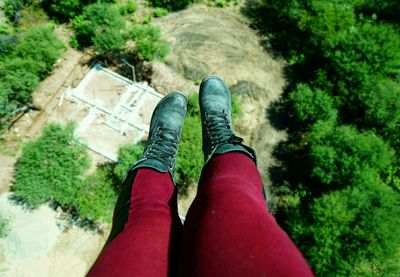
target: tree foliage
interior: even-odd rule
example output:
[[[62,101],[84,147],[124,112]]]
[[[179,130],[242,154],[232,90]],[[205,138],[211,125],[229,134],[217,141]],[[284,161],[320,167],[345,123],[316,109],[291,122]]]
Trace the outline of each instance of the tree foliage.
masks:
[[[309,135],[310,152],[310,156],[312,167],[312,175],[318,178],[322,184],[340,186],[355,184],[365,176],[373,175],[377,176],[392,163],[394,154],[392,149],[382,139],[371,132],[358,133],[356,129],[352,127],[343,125],[339,126],[333,126],[333,124],[328,122],[320,122],[313,125],[312,129]]]
[[[97,167],[96,171],[83,180],[77,192],[77,197],[74,204],[76,206],[78,214],[81,219],[88,220],[92,222],[99,222],[112,223],[112,216],[115,204],[118,194],[118,190],[115,186],[115,178],[113,174],[113,164],[105,164]]]
[[[398,20],[394,13],[400,7],[396,1],[289,0],[279,1],[264,0],[258,5],[248,7],[247,14],[252,17],[254,24],[268,34],[268,44],[285,57],[288,61],[289,84],[287,90],[290,125],[288,143],[283,147],[285,162],[282,171],[288,173],[278,185],[286,184],[287,190],[282,189],[281,202],[278,219],[299,246],[317,274],[323,276],[341,276],[398,275],[400,271],[399,260],[392,260],[398,255],[400,247],[399,235],[400,225],[397,215],[399,211],[399,193],[397,189],[399,177],[400,158],[400,84],[398,78],[400,74],[400,36],[397,25]]]
[[[317,88],[316,90],[311,89],[309,85],[305,84],[299,84],[294,91],[292,91],[288,98],[292,101],[295,117],[298,120],[303,124],[309,124],[314,123],[320,120],[325,121],[336,121],[337,115],[337,111],[335,107],[333,98],[323,91]]]
[[[161,39],[161,33],[159,28],[154,26],[148,25],[135,25],[130,32],[130,37],[135,41],[136,47],[138,53],[143,59],[148,60],[163,60],[169,51],[168,45],[163,41]]]
[[[13,190],[16,195],[25,199],[29,205],[36,207],[49,201],[53,201],[61,205],[66,205],[71,206],[75,204],[85,171],[89,168],[89,159],[84,148],[77,146],[74,142],[73,125],[69,124],[64,127],[55,124],[51,124],[43,130],[43,135],[38,139],[28,143],[23,147],[23,151],[16,168],[15,181],[13,186]]]
[[[81,13],[82,9],[82,6],[88,3],[90,1],[74,0],[43,0],[42,3],[43,6],[50,15],[56,18],[60,21],[67,21],[77,15]]]
[[[66,22],[71,19],[81,14],[84,7],[87,5],[98,2],[100,1],[92,0],[42,0],[41,2],[43,7],[47,12],[50,16],[62,22]],[[116,0],[102,0],[100,2],[105,3],[112,3]]]
[[[18,0],[5,0],[3,5],[4,13],[8,19],[12,22],[17,23],[19,19],[18,20],[19,15],[22,5],[22,1]]]
[[[113,170],[118,182],[121,183],[124,181],[126,175],[129,168],[138,160],[139,160],[143,153],[145,143],[141,142],[137,144],[129,144],[123,145],[119,148],[118,153],[118,161],[115,166]]]
[[[298,244],[306,257],[313,266],[316,273],[322,276],[363,276],[375,274],[383,276],[395,276],[399,272],[389,264],[391,259],[398,251],[400,228],[394,228],[400,224],[399,218],[394,215],[400,212],[400,198],[398,194],[375,177],[356,186],[351,186],[325,194],[311,203],[304,212],[296,212],[292,210],[287,221],[287,228],[297,242],[303,242]],[[357,265],[367,263],[369,266],[361,272]]]
[[[118,51],[124,48],[123,47],[125,42],[125,30],[126,28],[124,20],[117,8],[109,4],[105,4],[100,2],[98,3],[90,4],[84,8],[82,14],[75,17],[72,22],[75,30],[76,37],[80,45],[83,46],[95,45],[97,50],[103,53],[111,51]]]
[[[62,52],[64,45],[56,35],[50,26],[41,26],[30,29],[20,37],[16,43],[13,38],[6,38],[9,44],[3,48],[4,50],[0,66],[0,105],[3,109],[0,109],[0,119],[2,126],[6,126],[7,124],[16,113],[30,102],[32,92],[35,90],[39,83],[50,71]]]

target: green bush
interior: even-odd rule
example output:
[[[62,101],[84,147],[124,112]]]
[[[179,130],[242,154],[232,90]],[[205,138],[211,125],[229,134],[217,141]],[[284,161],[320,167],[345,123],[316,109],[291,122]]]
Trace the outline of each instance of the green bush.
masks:
[[[379,131],[381,129],[383,134],[392,132],[393,133],[398,134],[398,128],[400,121],[400,82],[387,78],[380,79],[371,79],[369,84],[365,86],[365,89],[362,93],[363,106],[361,106],[365,112],[365,117],[361,118],[363,125],[371,128],[375,128]]]
[[[55,124],[51,124],[44,129],[41,137],[34,141],[27,143],[23,148],[22,154],[16,167],[15,180],[12,189],[17,197],[22,197],[31,206],[36,207],[49,201],[52,201],[64,206],[74,206],[80,189],[82,185],[82,178],[85,172],[89,167],[89,159],[85,149],[79,146],[74,143],[73,125],[69,124],[64,127]]]
[[[337,111],[334,106],[334,102],[332,98],[328,93],[323,91],[319,89],[311,89],[309,85],[305,84],[298,84],[295,90],[290,93],[289,98],[291,100],[294,110],[295,118],[303,124],[308,125],[314,123],[319,120],[326,121],[336,121],[337,115]]]
[[[392,163],[394,154],[392,149],[380,138],[371,132],[358,133],[356,129],[352,127],[343,125],[335,127],[332,123],[322,122],[318,122],[312,128],[309,136],[310,154],[312,175],[318,178],[322,184],[337,186],[343,186],[353,184],[357,184],[359,180],[363,178],[363,175],[369,176],[371,174],[377,175]]]
[[[137,5],[136,3],[132,1],[128,1],[126,4],[120,7],[120,12],[122,15],[126,15],[135,13],[137,9]]]
[[[359,11],[368,15],[377,16],[378,20],[384,20],[390,22],[397,23],[395,24],[400,24],[400,20],[398,16],[400,13],[400,6],[398,0],[382,0],[378,1],[370,0],[360,1],[360,3],[357,7]]]
[[[390,260],[397,253],[400,235],[400,219],[396,216],[400,211],[400,195],[384,184],[377,177],[359,185],[342,190],[334,191],[315,199],[310,204],[309,208],[302,213],[291,213],[287,221],[289,233],[296,241],[303,242],[299,244],[305,256],[313,267],[316,273],[322,276],[369,276],[374,274],[382,276],[396,276],[400,273],[399,268],[395,268],[390,264]],[[361,264],[369,264],[369,268],[360,273],[354,265]]]
[[[15,48],[16,44],[17,41],[16,36],[10,35],[3,35],[1,36],[0,37],[0,61],[10,54]],[[1,35],[1,31],[0,33]]]
[[[57,60],[61,54],[64,47],[63,43],[58,38],[50,26],[41,26],[30,29],[23,34],[17,44],[5,53],[0,64],[0,105],[2,108],[0,111],[0,119],[2,122],[0,129],[6,125],[21,108],[25,108],[31,99],[31,93],[35,90],[39,83],[50,71],[53,65]]]
[[[41,3],[43,7],[47,12],[50,16],[62,22],[66,22],[82,13],[83,8],[87,5],[93,3],[100,2],[95,0],[42,0]],[[101,3],[114,3],[114,0],[102,0]]]
[[[338,80],[338,82],[346,82],[337,92],[348,98],[353,96],[352,90],[367,82],[372,75],[386,76],[394,78],[400,74],[400,52],[397,50],[400,49],[400,36],[397,30],[388,24],[372,24],[367,23],[350,28],[339,33],[332,39],[329,42],[324,50],[324,55],[328,60],[327,64],[334,80]]]
[[[161,40],[161,33],[159,28],[154,26],[148,25],[136,25],[131,29],[130,36],[135,42],[138,54],[144,59],[147,60],[163,60],[169,51],[168,46],[165,42]]]
[[[115,187],[113,172],[113,164],[104,164],[106,165],[99,166],[94,173],[87,177],[82,183],[78,191],[75,204],[80,218],[92,221],[93,222],[99,222],[111,223],[113,211],[118,195],[118,191]]]
[[[86,6],[83,10],[82,15],[77,16],[71,21],[75,30],[75,34],[80,46],[88,46],[94,44],[97,50],[103,53],[111,51],[118,51],[122,49],[126,40],[125,35],[125,30],[126,28],[124,20],[119,11],[113,6],[109,4],[97,3]]]
[[[134,144],[129,144],[123,145],[119,148],[118,153],[118,161],[115,166],[113,170],[113,172],[115,175],[118,182],[118,183],[122,183],[126,176],[127,172],[131,165],[132,165],[142,156],[144,149],[144,143],[140,143],[133,145]]]
[[[76,16],[81,13],[82,9],[83,6],[89,2],[90,1],[74,0],[43,0],[42,3],[44,9],[52,16],[56,18],[60,21],[67,21],[75,16]]]
[[[129,167],[142,155],[144,143],[121,146],[118,153],[118,162],[105,164],[98,166],[95,172],[85,177],[85,174],[89,167],[89,158],[84,148],[74,142],[74,126],[68,123],[65,127],[55,124],[51,124],[44,129],[41,137],[34,141],[28,143],[24,146],[23,151],[16,168],[15,182],[12,188],[17,198],[33,208],[50,201],[77,215],[80,219],[95,222],[111,223],[113,209],[119,192],[119,187],[123,180]]]
[[[19,58],[7,59],[0,68],[0,74],[3,75],[4,73],[4,78],[0,81],[0,85],[7,98],[9,103],[24,104],[30,102],[31,95],[38,85],[40,81],[40,77],[38,75],[38,71],[43,65],[31,59],[25,59],[17,57]]]
[[[157,17],[161,17],[168,14],[168,10],[164,8],[158,7],[156,7],[154,11],[154,15],[157,19]]]
[[[312,34],[310,37],[312,43],[316,46],[324,45],[325,41],[329,40],[336,37],[338,32],[345,30],[355,25],[356,17],[354,13],[354,1],[336,1],[314,0],[312,1],[304,1],[303,9],[298,9],[298,6],[292,6],[290,16],[293,18],[298,18],[297,24],[300,30],[308,34]]]
[[[19,13],[22,6],[22,4],[20,0],[6,0],[3,5],[4,13],[11,22],[13,22],[15,21],[18,14]]]
[[[60,56],[65,46],[53,31],[53,28],[50,26],[42,26],[29,29],[24,35],[22,39],[16,46],[12,56],[16,58],[30,59],[36,62],[38,67],[37,72],[41,78],[45,77],[50,71],[52,67],[57,60]]]
[[[102,53],[113,52],[117,52],[123,49],[123,47],[125,42],[125,38],[118,32],[114,29],[112,28],[105,28],[95,36],[92,39],[93,45]]]

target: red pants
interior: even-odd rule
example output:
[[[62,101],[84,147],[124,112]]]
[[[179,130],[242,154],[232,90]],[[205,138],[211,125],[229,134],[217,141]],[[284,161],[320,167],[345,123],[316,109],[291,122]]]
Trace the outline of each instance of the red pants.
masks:
[[[287,235],[277,224],[274,218],[267,209],[263,195],[261,178],[253,161],[243,153],[232,152],[221,155],[216,155],[203,170],[196,197],[187,215],[184,228],[178,219],[176,191],[168,173],[160,173],[151,169],[144,168],[137,171],[131,195],[129,213],[127,221],[122,230],[106,247],[90,271],[89,276],[234,276],[312,276],[313,274],[299,251]]]

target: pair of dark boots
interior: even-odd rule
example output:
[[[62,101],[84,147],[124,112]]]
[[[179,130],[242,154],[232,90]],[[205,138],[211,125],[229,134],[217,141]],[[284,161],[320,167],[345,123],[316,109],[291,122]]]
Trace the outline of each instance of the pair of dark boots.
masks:
[[[215,75],[204,78],[200,86],[199,97],[200,110],[201,110],[203,149],[205,164],[209,161],[214,154],[222,154],[234,151],[244,152],[255,161],[256,159],[253,149],[243,144],[243,139],[235,135],[232,128],[231,117],[231,100],[229,91],[223,81]],[[177,92],[173,92],[162,99],[154,110],[151,121],[148,141],[147,141],[142,158],[131,167],[130,171],[145,167],[154,169],[160,172],[168,172],[173,176],[180,134],[187,110],[187,100],[185,96]]]
[[[149,135],[142,157],[130,169],[122,185],[122,190],[118,198],[114,212],[113,223],[112,229],[109,237],[106,246],[123,230],[124,226],[128,219],[132,188],[137,170],[141,168],[152,168],[160,172],[169,172],[172,178],[175,165],[176,155],[178,149],[179,139],[187,109],[187,100],[185,96],[179,93],[175,92],[164,97],[155,108],[151,119]],[[205,164],[216,154],[222,154],[234,151],[242,152],[252,158],[256,163],[256,157],[254,151],[249,147],[242,144],[242,139],[234,135],[231,120],[231,101],[229,92],[226,86],[222,80],[215,76],[210,76],[202,80],[199,95],[199,99],[202,123],[202,130],[203,148]]]

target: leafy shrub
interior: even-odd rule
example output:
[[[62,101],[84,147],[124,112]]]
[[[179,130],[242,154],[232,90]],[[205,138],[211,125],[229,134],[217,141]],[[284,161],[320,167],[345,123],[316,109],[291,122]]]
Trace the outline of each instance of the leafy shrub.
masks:
[[[362,1],[357,7],[361,12],[368,15],[377,16],[378,20],[384,20],[390,22],[397,23],[395,24],[400,24],[400,20],[398,16],[400,13],[400,6],[397,0],[382,0],[378,1],[370,0]]]
[[[337,111],[334,107],[333,99],[329,94],[319,89],[312,90],[307,84],[299,84],[294,91],[290,93],[289,98],[292,102],[293,107],[295,115],[295,118],[304,124],[309,124],[314,123],[319,120],[328,121],[335,121],[337,116]]]
[[[4,78],[0,82],[3,92],[7,96],[8,102],[19,104],[25,104],[30,100],[32,91],[38,86],[40,79],[38,72],[42,65],[42,64],[31,59],[15,58],[13,59],[9,59],[5,61],[2,67],[0,67],[0,71],[3,76],[4,73]]]
[[[356,17],[354,13],[354,2],[350,1],[342,2],[344,1],[333,1],[316,0],[312,1],[305,1],[304,3],[303,10],[297,10],[297,6],[293,6],[291,13],[292,18],[298,18],[298,23],[299,29],[309,34],[313,34],[310,37],[311,41],[315,46],[322,45],[328,40],[336,37],[337,33],[343,30],[346,30],[354,25],[356,21]]]
[[[145,60],[163,60],[169,51],[167,44],[161,40],[161,33],[159,28],[154,26],[148,25],[136,25],[131,29],[130,36],[135,42],[138,54]]]
[[[42,0],[42,4],[45,10],[51,15],[61,21],[67,21],[71,18],[80,14],[82,10],[82,6],[83,6],[89,2],[90,1],[74,0]]]
[[[117,9],[109,4],[96,3],[87,6],[83,9],[83,13],[73,19],[72,23],[75,30],[76,38],[81,46],[88,46],[94,44],[99,52],[119,51],[123,48],[125,41],[124,33],[126,26],[123,18]]]
[[[363,105],[362,107],[365,111],[365,116],[362,120],[364,125],[374,128],[378,130],[383,130],[383,133],[388,132],[393,132],[398,133],[397,129],[400,121],[400,82],[387,78],[380,79],[372,79],[369,85],[366,86],[362,94]]]
[[[45,26],[41,27],[37,27],[29,29],[23,37],[20,43],[18,43],[13,53],[14,57],[25,59],[30,59],[36,62],[38,67],[37,72],[41,78],[45,77],[48,74],[52,67],[59,57],[64,46],[60,39],[55,34],[50,26]]]
[[[32,92],[36,89],[41,79],[47,75],[61,54],[64,46],[49,26],[43,26],[30,29],[24,34],[14,47],[5,49],[6,53],[4,53],[3,59],[0,65],[0,104],[2,108],[0,111],[0,116],[2,123],[0,129],[7,124],[16,113],[30,101]],[[14,43],[12,39],[11,45]]]
[[[120,51],[123,47],[125,42],[125,38],[118,32],[112,28],[106,28],[102,30],[102,32],[97,34],[96,36],[92,38],[92,41],[94,45],[99,51],[103,53],[110,52],[115,52]]]
[[[305,212],[299,214],[291,213],[290,218],[287,222],[290,235],[297,241],[302,241],[300,247],[308,260],[318,274],[322,276],[337,276],[362,275],[353,266],[360,263],[366,263],[370,265],[368,275],[376,274],[388,276],[394,276],[399,273],[398,269],[392,267],[388,262],[398,251],[400,232],[400,219],[396,216],[400,211],[400,198],[398,194],[384,184],[376,177],[358,186],[348,187],[343,190],[334,191],[314,200]]]
[[[118,183],[122,183],[126,176],[127,172],[131,165],[132,165],[138,160],[139,160],[143,153],[144,149],[144,143],[140,143],[133,145],[134,144],[129,144],[123,145],[119,148],[118,153],[118,161],[115,166],[113,170],[113,172],[115,175],[118,182]]]
[[[20,11],[22,4],[20,0],[6,0],[3,5],[4,13],[11,22],[15,22],[15,21],[17,18],[17,16]]]
[[[393,150],[380,138],[371,132],[358,133],[356,129],[352,127],[343,125],[336,127],[331,123],[319,122],[314,125],[311,130],[309,139],[310,149],[310,154],[312,165],[312,175],[318,178],[324,184],[330,185],[331,184],[336,185],[357,184],[358,180],[362,179],[362,175],[367,175],[371,173],[378,174],[392,163],[393,159]]]
[[[24,198],[30,206],[36,207],[48,201],[53,201],[61,205],[70,206],[75,205],[78,197],[78,192],[82,185],[82,176],[89,167],[89,158],[84,148],[82,148],[74,143],[74,127],[71,123],[64,127],[55,124],[51,124],[44,129],[41,137],[34,141],[27,143],[23,148],[22,155],[17,164],[14,184],[12,188],[16,196]]]
[[[156,7],[154,11],[154,16],[157,17],[161,17],[167,14],[168,14],[168,10],[164,8],[158,7]]]
[[[4,36],[0,36],[0,60],[10,54],[14,49],[16,45],[17,39],[16,41],[16,36],[6,35]]]
[[[114,184],[114,178],[112,169],[114,165],[110,164],[105,164],[97,168],[96,171],[85,179],[79,189],[77,195],[76,203],[75,204],[80,218],[92,221],[111,223],[113,210],[115,205],[118,194]]]
[[[349,90],[341,89],[338,91],[344,96],[352,96],[351,89],[356,88],[364,83],[369,79],[371,75],[381,75],[390,77],[394,77],[400,75],[400,52],[396,50],[400,49],[400,37],[397,31],[389,25],[385,24],[362,24],[362,25],[348,29],[342,32],[338,33],[336,37],[332,39],[324,50],[324,54],[329,60],[329,68],[334,74],[335,79],[341,82],[345,81]]]
[[[132,1],[128,1],[125,5],[120,7],[120,12],[122,15],[126,15],[135,13],[137,9],[137,5],[136,3]]]
[[[62,22],[65,22],[81,14],[84,7],[89,4],[97,2],[96,0],[42,0],[41,2],[43,7],[47,12],[51,16],[56,19]],[[99,2],[105,3],[114,3],[114,0],[103,0]]]

